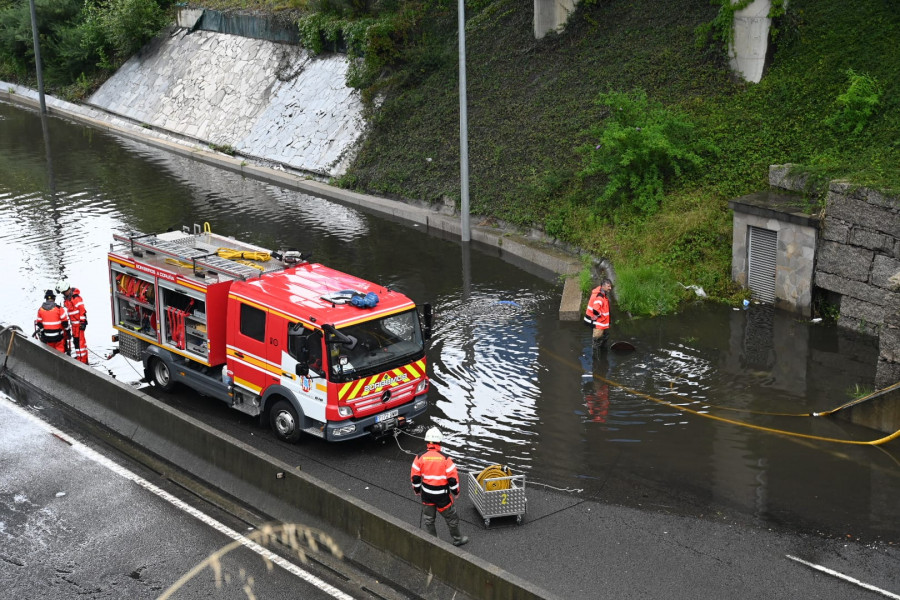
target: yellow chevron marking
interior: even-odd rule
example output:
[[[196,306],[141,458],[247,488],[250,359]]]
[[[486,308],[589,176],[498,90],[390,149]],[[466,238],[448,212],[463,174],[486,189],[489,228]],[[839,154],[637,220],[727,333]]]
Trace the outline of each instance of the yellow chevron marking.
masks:
[[[405,375],[411,380],[420,378],[424,370],[424,359],[420,360],[405,366],[396,368],[381,374],[361,379],[355,382],[344,384],[340,387],[338,394],[339,401],[348,401],[357,398],[366,387],[374,385],[387,379],[391,379],[391,383],[387,383],[381,388],[388,387],[396,387],[406,382],[397,380]]]

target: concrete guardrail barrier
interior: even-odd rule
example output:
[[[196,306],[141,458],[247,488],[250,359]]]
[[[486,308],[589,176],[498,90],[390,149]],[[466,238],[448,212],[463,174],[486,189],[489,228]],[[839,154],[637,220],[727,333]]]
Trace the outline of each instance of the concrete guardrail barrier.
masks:
[[[36,394],[66,406],[244,502],[283,522],[294,522],[298,514],[311,515],[344,536],[336,540],[348,558],[364,564],[386,580],[403,583],[404,588],[426,597],[446,597],[453,589],[475,598],[530,600],[555,596],[512,574],[424,533],[419,529],[346,494],[191,417],[177,411],[134,388],[48,348],[11,327],[0,329],[0,389],[25,403]]]

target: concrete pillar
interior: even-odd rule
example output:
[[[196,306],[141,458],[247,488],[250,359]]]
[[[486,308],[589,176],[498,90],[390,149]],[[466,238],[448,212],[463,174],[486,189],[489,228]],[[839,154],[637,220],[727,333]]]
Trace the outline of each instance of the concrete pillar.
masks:
[[[746,80],[755,83],[761,81],[767,50],[771,20],[768,16],[771,6],[771,0],[754,0],[745,8],[735,12],[733,28],[734,34],[732,46],[729,51],[731,69]]]
[[[196,9],[180,8],[176,15],[176,23],[178,27],[188,29],[193,29],[203,14],[204,10],[202,9]]]
[[[552,31],[559,31],[566,23],[569,15],[573,12],[577,2],[576,0],[534,0],[534,35],[536,39],[540,39]]]

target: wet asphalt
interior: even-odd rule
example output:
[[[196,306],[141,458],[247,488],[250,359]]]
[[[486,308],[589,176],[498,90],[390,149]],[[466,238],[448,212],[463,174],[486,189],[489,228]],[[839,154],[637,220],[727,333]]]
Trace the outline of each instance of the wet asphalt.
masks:
[[[867,543],[789,531],[775,531],[716,509],[700,517],[697,506],[680,506],[676,497],[666,506],[653,502],[634,508],[583,496],[580,490],[559,490],[526,480],[527,509],[520,526],[514,517],[493,518],[487,528],[465,485],[458,504],[463,531],[471,541],[462,549],[548,591],[548,597],[599,599],[698,599],[900,598],[900,550],[890,542]],[[87,593],[89,597],[156,597],[188,570],[228,541],[218,531],[185,515],[145,489],[84,458],[65,441],[16,416],[0,404],[0,458],[0,591],[0,598],[66,598]],[[295,446],[281,443],[255,421],[184,389],[168,396],[149,388],[144,391],[285,462],[417,527],[422,513],[408,486],[409,464],[423,442],[411,435],[330,445],[310,438]],[[294,576],[279,579],[260,566],[254,577],[257,598],[316,597],[317,589],[299,591]],[[228,592],[211,588],[216,583],[207,571],[183,597],[231,597]],[[239,518],[221,515],[218,520],[246,527]],[[448,541],[446,526],[438,520],[438,536]],[[634,495],[652,497],[637,486]],[[365,593],[351,590],[352,597],[370,597]],[[234,597],[247,597],[235,587]],[[39,406],[28,409],[40,416]]]
[[[314,564],[303,565],[295,552],[275,544],[260,543],[251,550],[234,540],[260,541],[259,532],[237,518],[222,511],[138,465],[112,456],[76,431],[71,434],[45,423],[45,410],[40,406],[21,407],[0,393],[0,598],[59,600],[75,598],[182,599],[203,598],[280,598],[341,599],[379,597],[360,593],[357,586]]]
[[[891,542],[868,543],[789,530],[774,530],[733,512],[677,497],[635,481],[632,496],[648,500],[637,508],[620,505],[603,498],[587,498],[580,490],[560,490],[525,480],[527,507],[521,526],[514,517],[493,518],[487,528],[464,483],[458,502],[462,531],[471,541],[462,549],[534,584],[561,598],[703,600],[730,598],[753,599],[841,598],[849,600],[891,597],[900,599],[900,548]],[[424,448],[422,439],[408,434],[381,439],[329,444],[308,437],[295,446],[281,443],[253,418],[245,417],[212,400],[199,398],[187,389],[167,395],[147,387],[146,392],[283,461],[415,526],[419,526],[421,510],[407,483],[412,456]],[[438,520],[438,536],[449,542],[446,525]],[[833,574],[799,563],[796,558],[829,570]]]

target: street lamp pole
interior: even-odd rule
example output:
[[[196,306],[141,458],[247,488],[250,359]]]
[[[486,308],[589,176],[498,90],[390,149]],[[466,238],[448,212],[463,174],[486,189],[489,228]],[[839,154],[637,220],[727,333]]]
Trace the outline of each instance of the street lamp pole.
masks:
[[[34,52],[37,78],[39,95],[40,109],[41,115],[46,114],[46,110],[42,72],[39,41],[35,4],[35,0],[30,0],[30,15],[33,34]]]
[[[465,27],[464,0],[458,0],[458,25],[459,47],[459,92],[460,114],[460,180],[461,202],[461,240],[468,243],[471,239],[469,215],[469,183],[468,160],[467,112],[465,50]]]

